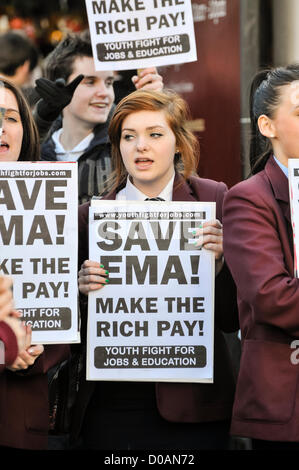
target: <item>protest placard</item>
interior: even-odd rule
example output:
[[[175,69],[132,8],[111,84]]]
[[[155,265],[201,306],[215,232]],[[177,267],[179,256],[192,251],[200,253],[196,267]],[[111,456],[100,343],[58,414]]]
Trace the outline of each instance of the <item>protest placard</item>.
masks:
[[[214,279],[215,261],[213,252],[195,247],[193,231],[205,221],[215,219],[215,203],[191,202],[138,202],[97,200],[91,203],[89,218],[89,258],[101,262],[109,273],[109,283],[99,290],[90,292],[88,301],[87,380],[169,381],[176,382],[213,382]]]
[[[290,205],[292,225],[293,230],[294,250],[294,273],[295,277],[299,277],[298,272],[298,264],[299,242],[299,159],[288,159],[288,167],[289,185]]]
[[[86,5],[95,64],[96,70],[126,70],[190,62],[197,60],[191,0],[86,0]]]
[[[16,308],[22,312],[22,319],[32,327],[32,344],[66,343],[78,341],[77,272],[77,191],[77,163],[0,162],[0,244],[1,248],[0,265],[1,273],[11,275],[13,279],[13,290]]]

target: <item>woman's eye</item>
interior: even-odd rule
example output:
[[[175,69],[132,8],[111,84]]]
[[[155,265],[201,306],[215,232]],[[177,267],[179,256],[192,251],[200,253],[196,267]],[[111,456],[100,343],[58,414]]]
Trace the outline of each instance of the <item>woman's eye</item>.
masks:
[[[152,137],[157,138],[162,136],[162,134],[160,133],[155,132],[150,134],[151,136]]]
[[[124,134],[126,135],[123,135],[123,139],[128,141],[132,139],[133,137],[133,135],[128,134]]]
[[[19,121],[15,118],[11,117],[5,117],[5,119],[7,122],[16,123]]]

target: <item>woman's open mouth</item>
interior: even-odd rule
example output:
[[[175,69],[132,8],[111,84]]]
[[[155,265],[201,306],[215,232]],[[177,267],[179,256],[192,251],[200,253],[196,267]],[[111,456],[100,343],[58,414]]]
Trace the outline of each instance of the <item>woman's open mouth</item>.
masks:
[[[1,153],[4,152],[8,151],[9,147],[9,145],[8,144],[4,142],[0,142],[0,151]]]
[[[139,157],[135,159],[135,165],[136,165],[138,169],[148,169],[153,164],[153,160],[149,159],[150,158]]]

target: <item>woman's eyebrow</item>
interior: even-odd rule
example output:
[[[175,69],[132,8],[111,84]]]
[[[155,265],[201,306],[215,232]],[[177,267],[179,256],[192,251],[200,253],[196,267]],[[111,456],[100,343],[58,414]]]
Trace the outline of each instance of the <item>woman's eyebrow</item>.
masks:
[[[165,126],[157,124],[157,125],[150,126],[145,129],[152,129],[159,128],[163,129]]]
[[[157,125],[159,124],[151,126],[146,127],[146,130],[150,130],[160,128],[160,129],[164,129],[164,126],[162,125]],[[121,130],[123,131],[129,131],[127,130],[131,131],[135,131],[135,129],[134,128],[130,128],[126,127]]]
[[[4,110],[4,112],[18,112],[16,113],[20,114],[19,110],[12,108],[7,108],[3,107],[0,105],[1,110]]]

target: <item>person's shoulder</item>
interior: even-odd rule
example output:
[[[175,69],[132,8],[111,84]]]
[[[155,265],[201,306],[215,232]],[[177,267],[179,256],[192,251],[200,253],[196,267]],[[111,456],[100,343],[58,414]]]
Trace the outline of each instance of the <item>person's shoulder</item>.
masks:
[[[189,179],[189,184],[191,187],[193,192],[198,196],[200,200],[207,200],[216,201],[223,198],[224,194],[228,191],[227,185],[223,182],[197,176],[191,176]]]
[[[224,203],[225,207],[231,206],[231,205],[236,203],[252,207],[273,207],[275,199],[273,196],[273,190],[270,182],[266,175],[264,169],[262,171],[238,183],[230,188],[226,194],[224,199]]]
[[[203,188],[212,188],[216,189],[223,188],[223,189],[227,188],[227,186],[224,182],[200,177],[196,175],[192,175],[189,179],[191,185],[196,187]]]
[[[253,192],[260,194],[261,192],[265,192],[267,178],[265,177],[265,173],[266,172],[262,171],[253,175],[248,178],[241,181],[231,187],[228,192],[231,195],[238,195],[236,194],[244,195],[248,194],[253,196]]]

